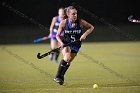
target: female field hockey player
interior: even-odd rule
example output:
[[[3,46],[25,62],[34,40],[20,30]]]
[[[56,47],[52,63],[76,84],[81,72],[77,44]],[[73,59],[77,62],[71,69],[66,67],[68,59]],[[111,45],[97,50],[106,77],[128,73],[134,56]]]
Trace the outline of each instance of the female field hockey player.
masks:
[[[57,41],[56,37],[55,37],[58,31],[58,26],[59,28],[60,21],[64,20],[66,16],[64,8],[62,8],[62,7],[58,9],[58,16],[53,17],[50,27],[50,31],[49,36],[51,37],[50,41],[50,45],[52,50],[58,47],[59,46],[59,42]],[[58,59],[60,52],[61,51],[55,51],[57,52],[52,52],[50,55],[49,59],[52,61],[54,57],[54,59],[55,63],[58,63]],[[54,56],[54,54],[55,55],[55,59]]]
[[[78,19],[77,16],[77,12],[76,8],[72,7],[74,6],[69,6],[68,8],[67,6],[67,11],[66,11],[68,18],[65,18],[67,19],[61,21],[58,29],[58,34],[57,32],[56,38],[60,44],[60,46],[62,50],[63,58],[60,63],[58,67],[58,70],[54,79],[54,81],[60,84],[61,85],[63,85],[64,81],[64,77],[65,73],[69,67],[73,59],[74,59],[78,52],[81,46],[81,41],[85,39],[86,39],[87,36],[93,31],[94,27],[89,23],[82,19]],[[78,42],[73,43],[70,45],[66,47],[63,47],[64,45],[74,41],[76,41]],[[82,29],[84,26],[87,30],[84,32],[83,33]],[[60,36],[62,32],[63,30],[63,34],[64,34],[62,39],[61,40]],[[77,41],[78,39],[79,41]]]

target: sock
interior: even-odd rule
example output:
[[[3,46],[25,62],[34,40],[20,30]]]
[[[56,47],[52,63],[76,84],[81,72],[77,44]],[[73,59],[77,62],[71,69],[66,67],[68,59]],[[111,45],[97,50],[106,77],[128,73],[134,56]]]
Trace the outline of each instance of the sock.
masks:
[[[58,70],[56,76],[56,78],[61,78],[63,75],[64,77],[64,75],[67,70],[69,66],[67,66],[67,62],[63,60],[62,59],[59,65]]]
[[[54,52],[53,52],[49,54],[51,55],[50,56],[49,59],[52,60],[53,60],[53,58]]]
[[[64,76],[66,72],[70,65],[68,64],[67,63],[62,73],[62,76]]]
[[[58,49],[55,53],[55,60],[58,60],[59,54],[60,56],[60,51]]]

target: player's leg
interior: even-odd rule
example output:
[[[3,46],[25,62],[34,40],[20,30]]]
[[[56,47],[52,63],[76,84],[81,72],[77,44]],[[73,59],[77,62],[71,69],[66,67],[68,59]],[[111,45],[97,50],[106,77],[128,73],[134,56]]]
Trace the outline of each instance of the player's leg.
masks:
[[[67,60],[67,64],[64,70],[63,71],[61,76],[62,76],[64,80],[64,76],[71,63],[74,59],[77,54],[75,53],[71,53],[69,54],[68,52],[68,56],[64,57],[64,60]],[[66,59],[66,57],[67,57],[67,58]]]
[[[63,49],[62,52],[62,53],[64,57],[61,61],[59,65],[58,70],[56,76],[54,80],[61,85],[64,83],[64,77],[65,73],[69,67],[70,65],[70,64],[75,57],[76,55],[76,53],[71,53],[71,49],[68,47],[67,47]]]
[[[73,52],[73,51],[72,49],[70,53],[66,53],[64,57],[64,61],[68,63],[67,64],[64,69],[61,75],[61,76],[64,82],[64,76],[66,72],[70,66],[71,62],[73,61],[77,54],[77,52]]]
[[[53,38],[51,38],[50,42],[51,50],[58,48],[57,47],[57,41]],[[54,52],[51,52],[49,59],[52,60],[53,60],[54,54]]]
[[[55,60],[54,58],[55,63],[58,63],[58,59],[60,54],[60,50],[57,50],[55,53]],[[60,45],[58,41],[57,43],[57,47],[61,46]]]
[[[58,68],[55,78],[54,77],[55,82],[62,84],[63,84],[63,79],[62,75],[63,71],[67,66],[68,68],[68,64],[69,65],[67,61],[65,60],[64,59],[67,53],[70,53],[71,51],[69,47],[65,47],[65,49],[64,47],[62,51],[63,57],[63,58],[60,63],[58,67]]]

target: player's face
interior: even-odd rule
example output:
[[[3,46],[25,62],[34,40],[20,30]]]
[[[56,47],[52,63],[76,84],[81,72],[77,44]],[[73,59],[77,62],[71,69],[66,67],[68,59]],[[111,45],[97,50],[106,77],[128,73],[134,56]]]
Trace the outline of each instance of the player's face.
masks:
[[[58,14],[60,18],[64,18],[65,16],[65,14],[64,9],[59,9]]]
[[[69,18],[74,21],[78,20],[77,19],[77,10],[75,9],[71,9],[69,12]]]

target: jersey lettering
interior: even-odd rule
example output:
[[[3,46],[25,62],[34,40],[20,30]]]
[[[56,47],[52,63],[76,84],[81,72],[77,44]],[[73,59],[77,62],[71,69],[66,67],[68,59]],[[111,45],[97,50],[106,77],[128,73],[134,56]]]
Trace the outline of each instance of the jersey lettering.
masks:
[[[68,34],[79,34],[83,31],[79,30],[65,30],[65,33]]]

